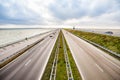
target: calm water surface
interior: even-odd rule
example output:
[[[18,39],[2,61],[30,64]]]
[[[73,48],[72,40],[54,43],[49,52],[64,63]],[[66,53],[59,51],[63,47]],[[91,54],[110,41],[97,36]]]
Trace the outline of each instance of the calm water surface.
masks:
[[[120,29],[78,29],[80,30],[90,32],[98,33],[103,34],[107,34],[105,32],[109,31],[113,32],[112,36],[116,36],[120,37]]]
[[[1,30],[0,28],[0,46],[13,42],[23,39],[27,37],[29,37],[42,33],[47,32],[53,29],[13,29]]]

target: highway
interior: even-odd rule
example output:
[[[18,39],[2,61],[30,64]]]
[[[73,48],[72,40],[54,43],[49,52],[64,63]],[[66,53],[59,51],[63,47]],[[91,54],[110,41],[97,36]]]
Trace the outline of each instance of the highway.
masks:
[[[29,45],[30,45],[35,42],[43,38],[53,32],[54,31],[50,31],[50,32],[36,36],[32,38],[25,40],[24,40],[20,42],[18,42],[14,44],[4,47],[0,49],[0,61],[10,56],[10,55],[14,55],[12,54],[16,53],[22,49],[28,46]]]
[[[64,35],[68,45],[75,61],[79,71],[83,80],[120,80],[120,61],[119,61],[106,53],[102,51],[96,47],[95,47],[87,42],[68,32],[64,30],[62,30],[62,31]]]
[[[40,80],[42,76],[46,66],[51,53],[57,39],[59,32],[59,30],[56,30],[56,33],[54,34],[51,33],[50,35],[44,38],[45,39],[27,51],[16,59],[2,68],[0,70],[0,80]]]

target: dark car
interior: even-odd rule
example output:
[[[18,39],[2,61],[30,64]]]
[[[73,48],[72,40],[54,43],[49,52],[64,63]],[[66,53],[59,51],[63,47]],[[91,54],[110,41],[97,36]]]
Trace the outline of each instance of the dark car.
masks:
[[[104,33],[108,34],[113,34],[113,32],[111,31],[108,31]]]

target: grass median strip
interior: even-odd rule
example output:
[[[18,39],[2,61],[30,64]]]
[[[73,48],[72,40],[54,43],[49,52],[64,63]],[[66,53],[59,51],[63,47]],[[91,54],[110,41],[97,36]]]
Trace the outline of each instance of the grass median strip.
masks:
[[[62,32],[60,32],[60,41],[59,52],[58,61],[56,75],[56,80],[67,80],[69,78],[67,78],[66,65],[64,55],[63,45],[62,40]]]
[[[48,62],[45,70],[41,80],[49,80],[50,78],[50,76],[53,64],[55,56],[56,49],[58,45],[58,41],[59,43],[59,52],[58,55],[59,53],[57,63],[56,76],[55,80],[68,80],[67,72],[66,68],[66,64],[64,55],[64,51],[63,44],[62,35],[63,35],[61,31],[60,33],[57,40],[52,52]],[[71,67],[74,79],[75,80],[82,80],[79,72],[75,62],[70,51],[65,39],[66,38],[64,38],[66,46],[69,59],[69,60]]]
[[[57,46],[58,46],[58,41],[59,43],[59,52],[58,55],[59,53],[58,58],[57,64],[56,75],[56,80],[67,80],[67,76],[66,67],[64,56],[63,49],[62,40],[62,36],[61,31],[60,33],[54,47],[48,62],[45,70],[41,80],[49,80],[50,79],[52,67],[54,59]]]
[[[52,66],[51,72],[49,80],[55,80],[56,79],[56,75],[57,65],[59,53],[59,42],[60,44],[59,40],[60,42],[60,38],[59,36],[56,48],[55,54],[54,57],[55,55],[54,60]]]
[[[59,43],[59,51],[58,55],[59,53],[57,63],[56,75],[56,79],[54,80],[67,80],[67,76],[66,67],[64,56],[64,53],[62,39],[62,34],[60,31],[60,33],[57,40],[52,52],[48,62],[46,68],[42,77],[42,80],[49,80],[50,79],[50,75],[51,73],[52,67],[54,60],[56,49],[58,45],[58,41]]]

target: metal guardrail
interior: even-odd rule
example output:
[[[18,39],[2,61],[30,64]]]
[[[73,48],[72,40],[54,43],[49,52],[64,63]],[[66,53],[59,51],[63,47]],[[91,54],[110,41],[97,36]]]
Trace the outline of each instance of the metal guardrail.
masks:
[[[77,35],[78,37],[94,45],[102,49],[107,51],[108,52],[118,57],[120,57],[120,54],[119,54],[108,49],[102,46],[91,41],[84,38]]]
[[[1,64],[15,56],[17,56],[17,55],[22,53],[23,52],[24,52],[32,47],[43,40],[45,39],[43,38],[39,40],[38,41],[33,43],[34,44],[28,45],[24,48],[13,54],[1,60],[0,59],[0,64]]]
[[[54,33],[51,33],[47,35],[42,38],[43,39],[38,40],[35,42],[29,45],[25,45],[27,46],[22,49],[18,51],[7,57],[1,60],[0,59],[0,64],[1,64],[15,56],[23,52],[32,47],[43,40],[44,40],[44,38],[51,35],[52,34]],[[12,45],[12,44],[11,43],[11,45]]]
[[[56,80],[56,75],[57,65],[59,52],[60,41],[60,37],[57,44],[56,52],[55,50],[55,55],[53,63],[51,72],[49,80]]]
[[[68,80],[74,80],[72,72],[71,67],[69,60],[68,54],[67,53],[67,49],[65,43],[65,41],[63,36],[62,34],[62,39],[63,43],[64,53],[66,65],[67,74],[68,78]]]
[[[16,41],[12,42],[9,43],[4,45],[0,45],[0,49],[3,48],[3,49],[8,46],[14,44],[27,40],[38,36],[42,35],[46,33],[51,32],[52,31],[48,31],[48,32],[41,33],[33,36],[24,38]]]

